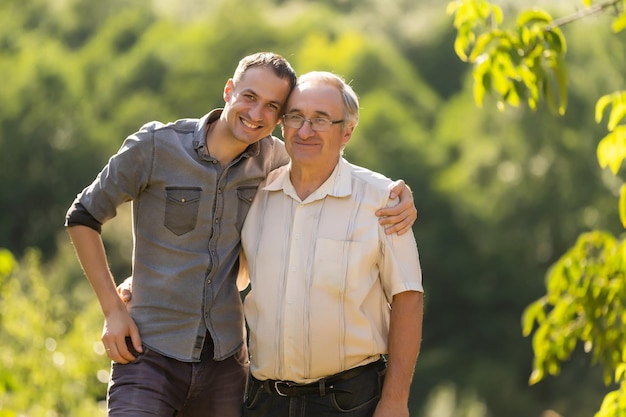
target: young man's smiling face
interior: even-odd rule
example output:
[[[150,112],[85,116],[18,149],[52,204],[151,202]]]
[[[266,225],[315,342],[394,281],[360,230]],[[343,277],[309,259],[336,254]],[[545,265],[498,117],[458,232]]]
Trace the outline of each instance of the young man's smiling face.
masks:
[[[235,85],[231,79],[227,83],[224,90],[225,107],[222,117],[227,122],[230,132],[234,139],[248,145],[256,142],[272,133],[279,121],[290,90],[289,80],[278,77],[271,68],[253,67],[247,70]]]

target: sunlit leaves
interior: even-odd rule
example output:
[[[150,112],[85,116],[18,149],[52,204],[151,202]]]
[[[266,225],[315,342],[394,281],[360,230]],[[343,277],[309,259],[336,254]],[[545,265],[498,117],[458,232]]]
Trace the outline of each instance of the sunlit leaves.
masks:
[[[13,256],[10,251],[0,248],[0,286],[5,278],[9,276],[9,275],[13,269],[15,264],[15,260]]]
[[[596,109],[595,118],[598,123],[603,119],[603,113],[608,105],[613,106],[609,117],[609,121],[607,127],[609,131],[614,130],[618,123],[620,123],[626,116],[626,91],[622,91],[601,97],[596,104]]]
[[[503,15],[501,9],[497,6],[483,0],[457,0],[448,4],[446,13],[454,15],[454,27],[458,30],[458,35],[455,41],[454,47],[457,54],[462,60],[467,61],[468,57],[467,52],[471,50],[472,46],[476,40],[475,28],[486,27],[497,27],[502,21]]]
[[[536,10],[528,10],[521,12],[517,19],[517,27],[524,27],[536,23],[548,23],[552,21],[552,17],[548,13],[544,11],[534,9]]]
[[[525,310],[522,321],[523,334],[527,336],[533,334],[534,368],[529,380],[530,384],[538,383],[547,375],[558,375],[563,362],[569,359],[579,341],[583,343],[586,351],[604,370],[604,383],[620,383],[620,389],[607,395],[596,417],[622,416],[626,414],[626,393],[624,382],[626,362],[626,339],[623,329],[626,324],[626,245],[609,234],[596,231],[581,235],[576,245],[553,266],[547,277],[547,294],[533,303]],[[498,108],[503,109],[505,105],[517,106],[524,100],[531,109],[536,109],[540,98],[544,98],[550,111],[563,115],[567,105],[567,68],[564,57],[567,50],[566,42],[558,26],[570,18],[556,23],[545,11],[529,10],[519,14],[514,30],[502,29],[491,20],[489,25],[474,9],[489,10],[488,3],[468,0],[447,9],[454,15],[457,32],[455,50],[460,59],[474,64],[474,99],[481,106],[486,94],[491,93],[496,97]],[[597,155],[601,167],[608,167],[616,176],[626,156],[626,124],[621,123],[626,116],[626,91],[601,97],[596,106],[596,121],[601,122],[606,107],[611,106],[607,124],[609,134],[598,144]],[[622,223],[626,228],[626,186],[621,186],[619,208]],[[613,31],[618,32],[626,28],[626,14],[622,10],[612,24]],[[589,14],[603,10],[609,6],[615,6],[618,2],[607,2],[594,9]],[[587,8],[591,8],[591,0],[583,2]]]
[[[579,340],[585,344],[594,361],[602,365],[605,371],[605,383],[618,382],[623,379],[624,373],[615,373],[615,369],[625,363],[621,348],[626,345],[626,334],[622,331],[626,323],[626,243],[605,232],[595,231],[581,235],[574,247],[564,254],[547,274],[546,285],[547,291],[546,295],[533,303],[525,310],[522,321],[524,334],[528,336],[537,325],[533,335],[534,369],[529,382],[533,384],[539,382],[546,374],[555,375],[559,373],[561,363],[569,359]]]
[[[626,125],[620,125],[602,139],[597,148],[597,155],[600,166],[603,168],[609,167],[614,174],[617,174],[624,158],[626,158]]]
[[[603,401],[600,410],[593,417],[613,417],[618,416],[620,417],[626,415],[626,383],[623,379],[619,386],[619,389],[611,392],[606,395]]]
[[[448,5],[448,13],[454,14],[454,25],[457,30],[455,50],[460,59],[474,64],[474,96],[476,103],[481,106],[486,93],[493,93],[498,101],[498,108],[502,109],[507,105],[517,107],[524,100],[531,109],[536,109],[541,95],[545,98],[550,109],[555,113],[564,114],[567,103],[567,72],[564,57],[566,50],[566,41],[559,28],[551,25],[553,19],[547,12],[539,10],[528,10],[519,15],[515,30],[506,30],[500,27],[503,16],[499,8],[485,1],[466,0],[453,2]]]
[[[616,33],[620,32],[626,28],[626,13],[622,13],[617,16],[617,18],[613,21],[612,26],[612,30]],[[622,7],[626,10],[626,1],[623,1]]]
[[[598,123],[602,120],[605,110],[609,105],[611,108],[608,119],[607,127],[609,134],[602,139],[597,148],[597,156],[600,166],[603,168],[609,167],[613,174],[617,174],[623,161],[626,157],[626,124],[621,123],[626,119],[626,90],[601,97],[596,104],[595,119]]]
[[[18,263],[7,251],[0,251],[0,345],[0,416],[30,416],[34,417],[61,416],[93,417],[105,414],[97,400],[103,400],[107,386],[97,380],[98,370],[109,368],[106,356],[96,354],[91,346],[98,340],[102,320],[97,303],[91,297],[89,303],[78,301],[81,297],[64,285],[54,286],[56,274],[68,274],[70,268],[53,272],[42,266],[39,252],[32,250]],[[13,266],[5,275],[4,265],[7,261]],[[85,279],[83,284],[76,287],[90,291]],[[79,308],[80,314],[76,314],[74,307]],[[66,258],[73,254],[67,250]]]

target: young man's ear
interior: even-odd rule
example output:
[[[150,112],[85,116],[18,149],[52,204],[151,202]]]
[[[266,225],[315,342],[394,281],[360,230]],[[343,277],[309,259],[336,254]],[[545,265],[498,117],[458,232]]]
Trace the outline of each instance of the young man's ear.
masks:
[[[234,83],[232,79],[232,78],[227,81],[227,82],[224,88],[223,94],[223,98],[225,102],[229,102],[232,96],[232,95],[234,88]]]

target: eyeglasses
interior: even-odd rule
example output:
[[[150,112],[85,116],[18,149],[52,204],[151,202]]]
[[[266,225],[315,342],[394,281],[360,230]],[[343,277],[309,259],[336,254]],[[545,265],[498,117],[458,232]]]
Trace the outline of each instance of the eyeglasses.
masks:
[[[333,121],[326,118],[320,117],[316,117],[311,119],[307,119],[301,115],[293,114],[284,114],[283,118],[285,125],[290,128],[300,129],[306,121],[310,124],[312,130],[318,132],[324,132],[330,129],[331,125],[343,123],[346,121],[344,120],[339,120]]]

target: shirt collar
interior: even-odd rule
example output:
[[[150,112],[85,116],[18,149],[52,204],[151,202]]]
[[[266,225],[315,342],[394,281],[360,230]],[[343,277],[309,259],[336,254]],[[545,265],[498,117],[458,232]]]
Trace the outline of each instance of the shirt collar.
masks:
[[[209,155],[206,145],[206,137],[208,126],[218,120],[223,112],[223,108],[217,108],[208,113],[199,120],[195,128],[193,143],[194,148],[200,157],[203,158],[213,160],[214,158]],[[260,152],[260,140],[248,146],[238,159],[242,157],[250,157],[257,156]]]
[[[266,184],[263,189],[269,191],[282,191],[295,200],[307,203],[322,199],[327,196],[340,197],[345,197],[350,195],[352,191],[351,174],[350,164],[340,157],[338,163],[329,178],[316,190],[303,201],[300,200],[290,179],[289,175],[291,163],[278,169],[275,176],[269,176]]]

